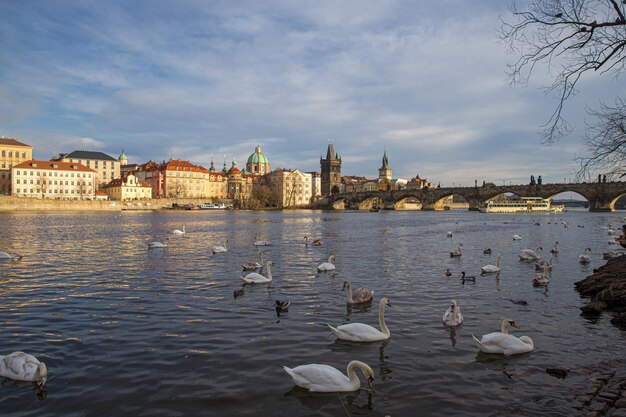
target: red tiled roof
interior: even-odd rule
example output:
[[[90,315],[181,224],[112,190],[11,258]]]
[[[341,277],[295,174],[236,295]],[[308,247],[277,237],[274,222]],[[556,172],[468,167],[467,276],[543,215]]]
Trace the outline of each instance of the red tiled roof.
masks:
[[[95,194],[97,196],[107,196],[109,195],[101,191],[97,190]]]
[[[79,163],[74,163],[58,161],[28,160],[12,167],[15,169],[26,168],[26,169],[49,170],[79,171],[90,172],[96,173],[96,171],[83,165]]]
[[[190,162],[186,161],[172,159],[164,164],[164,170],[168,170],[189,171],[209,173],[209,171],[205,168],[201,166],[192,164]]]
[[[13,138],[0,138],[0,145],[19,146],[32,148],[32,146],[30,145],[25,144]]]

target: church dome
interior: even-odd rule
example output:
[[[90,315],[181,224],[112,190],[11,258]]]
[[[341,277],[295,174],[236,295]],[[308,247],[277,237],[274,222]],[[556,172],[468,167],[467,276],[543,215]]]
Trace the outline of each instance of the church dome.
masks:
[[[261,149],[259,145],[257,145],[254,153],[250,155],[247,161],[247,164],[269,164],[269,160],[268,159],[261,151]]]
[[[235,161],[232,161],[232,165],[230,169],[229,169],[227,173],[230,175],[234,175],[239,174],[242,172],[236,166],[236,165]]]
[[[118,158],[118,161],[122,162],[123,161],[127,161],[128,159],[123,149],[122,152]]]

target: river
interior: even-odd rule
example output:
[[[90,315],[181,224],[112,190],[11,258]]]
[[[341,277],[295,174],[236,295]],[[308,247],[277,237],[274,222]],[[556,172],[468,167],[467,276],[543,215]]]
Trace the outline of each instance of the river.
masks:
[[[625,334],[609,323],[610,315],[593,321],[580,317],[582,301],[572,285],[603,264],[602,252],[618,248],[608,244],[607,224],[610,219],[618,230],[624,213],[593,213],[572,210],[552,215],[504,215],[462,211],[424,212],[221,211],[215,212],[174,211],[105,213],[0,213],[0,250],[24,255],[20,262],[0,262],[0,354],[22,349],[46,362],[50,374],[44,390],[0,378],[0,409],[2,416],[346,416],[464,415],[469,416],[533,415],[560,416],[575,413],[570,403],[587,385],[588,371],[606,358],[622,358],[626,343]],[[313,394],[296,387],[281,367],[312,363],[330,364],[344,372],[349,361],[355,359],[368,363],[376,373],[373,389],[344,394]],[[536,348],[531,353],[509,357],[479,354],[470,336],[497,331],[503,318],[513,318],[521,328],[513,334],[531,336]],[[326,326],[360,321],[378,327],[377,310],[380,297],[390,298],[385,317],[392,335],[389,341],[361,344],[336,341]],[[257,259],[256,237],[271,241],[264,258],[274,261],[272,284],[244,287],[245,294],[235,299],[232,292],[242,287],[242,262]],[[545,255],[558,239],[561,251],[555,259],[551,280],[546,288],[532,287],[533,264],[518,260],[518,251],[542,245]],[[372,307],[347,308],[343,280],[376,290]],[[456,299],[466,319],[456,330],[443,327],[441,317],[452,299]],[[494,264],[497,252],[501,254],[501,274],[479,277],[481,265]],[[333,253],[337,269],[332,273],[317,273],[315,267]],[[565,380],[546,374],[546,367],[566,367],[572,370]],[[276,299],[292,301],[289,312],[277,317],[274,305]],[[591,263],[583,266],[577,261],[586,246],[591,248]],[[210,248],[228,239],[228,252],[212,255]],[[147,243],[156,240],[168,243],[167,248],[147,250]],[[304,246],[304,236],[324,240],[321,246]],[[475,283],[461,283],[460,272],[478,276]],[[448,253],[462,242],[463,256],[453,259]],[[170,231],[187,227],[184,237],[175,237]],[[522,234],[523,240],[513,241],[512,234]],[[509,300],[526,300],[528,305],[515,304]],[[482,254],[490,246],[492,255]],[[445,277],[447,267],[454,275]]]

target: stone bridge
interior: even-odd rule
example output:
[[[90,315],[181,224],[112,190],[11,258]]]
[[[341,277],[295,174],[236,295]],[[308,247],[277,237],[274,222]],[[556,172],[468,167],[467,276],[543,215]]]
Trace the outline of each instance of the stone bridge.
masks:
[[[375,204],[386,209],[396,209],[406,202],[419,202],[423,210],[434,210],[437,204],[441,205],[441,200],[455,194],[464,198],[469,205],[469,210],[477,210],[481,203],[504,193],[511,193],[521,197],[542,197],[551,200],[555,195],[565,192],[575,192],[586,198],[589,203],[590,211],[613,211],[615,202],[626,193],[626,182],[608,182],[606,183],[583,183],[499,186],[433,188],[427,189],[379,191],[369,191],[350,193],[339,193],[331,196],[327,202],[335,209],[351,209],[368,210]]]

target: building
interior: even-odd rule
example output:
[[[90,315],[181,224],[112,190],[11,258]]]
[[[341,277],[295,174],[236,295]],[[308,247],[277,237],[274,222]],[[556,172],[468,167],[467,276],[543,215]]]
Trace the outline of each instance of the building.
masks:
[[[109,196],[111,200],[115,200],[124,201],[128,200],[151,199],[152,197],[152,188],[148,183],[137,181],[137,177],[131,173],[129,173],[123,178],[114,179],[100,189]]]
[[[11,171],[12,167],[21,163],[32,159],[32,153],[33,147],[25,144],[13,138],[4,138],[0,138],[0,194],[10,195],[12,183],[11,178]]]
[[[270,163],[267,157],[262,153],[259,145],[257,145],[254,153],[250,155],[247,161],[245,169],[248,173],[255,175],[262,175],[266,174],[270,172]]]
[[[186,161],[172,159],[162,164],[156,169],[157,173],[157,184],[158,182],[157,196],[192,198],[203,198],[207,197],[207,179],[209,172],[206,168]],[[152,187],[155,188],[154,177]]]
[[[321,176],[319,172],[311,171],[313,172],[308,172],[306,173],[311,175],[311,182],[312,180],[311,189],[312,197],[315,199],[319,197],[321,197],[322,193],[321,192]]]
[[[252,195],[253,188],[254,184],[260,183],[260,176],[255,174],[247,173],[245,171],[239,171],[234,160],[231,167],[227,173],[227,198],[241,201],[248,200]]]
[[[96,171],[81,164],[57,161],[28,160],[12,167],[12,195],[21,197],[67,199],[93,199],[96,191]]]
[[[58,158],[53,158],[53,161],[58,161],[81,164],[96,171],[96,182],[97,186],[104,186],[112,180],[120,177],[120,161],[102,152],[96,151],[88,151],[80,150],[65,154],[60,154]]]
[[[312,199],[312,177],[310,173],[305,173],[298,170],[277,169],[263,177],[263,183],[268,186],[273,195],[278,198],[278,206],[281,208],[305,206],[310,204]]]
[[[415,189],[432,188],[432,184],[428,181],[425,179],[421,179],[417,173],[416,176],[407,182],[406,187],[408,190]]]
[[[341,192],[359,192],[364,191],[364,187],[367,182],[368,181],[366,177],[352,176],[342,176],[342,187]]]
[[[341,188],[341,159],[337,153],[335,153],[333,144],[331,142],[328,146],[326,159],[320,157],[321,171],[321,195],[324,196],[339,193]]]
[[[382,159],[382,164],[381,168],[378,169],[379,174],[378,177],[381,182],[383,182],[386,180],[392,181],[392,170],[389,166],[388,164],[388,160],[386,152],[386,148]]]

